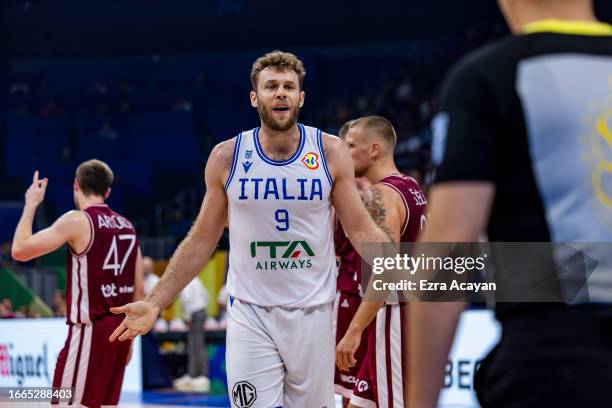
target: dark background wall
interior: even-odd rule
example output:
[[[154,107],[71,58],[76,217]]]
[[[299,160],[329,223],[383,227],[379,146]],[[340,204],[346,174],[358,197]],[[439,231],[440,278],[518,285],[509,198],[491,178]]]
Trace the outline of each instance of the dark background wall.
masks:
[[[469,27],[504,23],[494,0],[435,0],[423,1],[387,0],[311,0],[303,2],[290,2],[278,0],[38,0],[2,0],[0,7],[0,51],[13,57],[112,56],[154,53],[187,53],[191,52],[241,50],[265,47],[272,48],[290,45],[294,47],[309,46],[374,43],[382,41],[397,41],[464,31]],[[612,0],[594,0],[599,17],[608,21],[612,20]]]
[[[267,48],[281,47],[289,44],[294,47],[370,43],[390,40],[395,41],[460,31],[470,26],[502,22],[501,17],[493,0],[433,0],[416,2],[399,0],[313,0],[302,2],[290,2],[278,0],[183,0],[179,1],[157,0],[4,0],[1,5],[2,25],[6,29],[8,53],[13,57],[100,56],[130,55],[148,53],[179,53],[260,48],[264,43]]]

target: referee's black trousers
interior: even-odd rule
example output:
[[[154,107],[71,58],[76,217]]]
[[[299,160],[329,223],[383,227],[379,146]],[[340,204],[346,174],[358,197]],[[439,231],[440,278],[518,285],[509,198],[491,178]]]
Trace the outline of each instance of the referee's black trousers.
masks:
[[[480,366],[475,379],[475,387],[478,398],[483,408],[568,408],[597,407],[612,408],[612,305],[585,305],[581,306],[547,305],[541,304],[523,308],[510,316],[502,317],[502,336],[500,342],[485,359]]]

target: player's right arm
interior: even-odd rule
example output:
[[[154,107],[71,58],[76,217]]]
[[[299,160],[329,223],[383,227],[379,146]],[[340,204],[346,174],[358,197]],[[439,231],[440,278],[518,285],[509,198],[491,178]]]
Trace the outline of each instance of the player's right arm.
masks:
[[[32,227],[37,207],[43,202],[48,180],[46,178],[39,180],[38,171],[35,171],[31,186],[26,190],[24,209],[13,238],[11,254],[15,260],[24,262],[51,252],[65,244],[69,243],[75,251],[80,252],[88,243],[91,235],[89,222],[82,211],[71,211],[58,218],[51,226],[33,234]]]
[[[334,182],[332,193],[332,202],[336,213],[351,243],[355,249],[366,261],[371,262],[365,255],[363,251],[363,244],[372,243],[392,243],[391,239],[376,223],[371,217],[366,209],[356,186],[352,161],[348,149],[343,141],[339,138],[323,134],[323,144],[325,153]]]
[[[187,236],[178,247],[172,257],[164,274],[148,296],[142,301],[128,304],[121,307],[112,308],[111,312],[116,314],[125,313],[126,317],[119,327],[114,331],[108,340],[113,341],[117,338],[121,341],[133,338],[150,330],[157,318],[159,311],[166,307],[193,278],[200,272],[213,253],[227,221],[227,197],[224,187],[224,183],[230,167],[235,139],[216,145],[211,153],[205,171],[206,193],[198,216]]]

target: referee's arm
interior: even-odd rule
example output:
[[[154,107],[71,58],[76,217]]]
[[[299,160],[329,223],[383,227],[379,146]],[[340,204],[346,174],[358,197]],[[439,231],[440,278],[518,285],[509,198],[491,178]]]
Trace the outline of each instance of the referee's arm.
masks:
[[[434,138],[432,155],[436,169],[435,183],[430,191],[428,224],[418,240],[422,242],[477,242],[486,228],[490,209],[495,193],[495,115],[490,91],[474,69],[460,67],[450,75],[441,97],[441,113],[434,122]],[[444,379],[445,367],[459,316],[465,305],[461,302],[412,302],[409,308],[408,328],[409,350],[404,355],[408,367],[406,404],[411,408],[435,408]]]
[[[404,354],[409,368],[408,383],[408,399],[407,406],[411,408],[433,408],[437,406],[438,395],[444,380],[445,367],[459,316],[465,304],[461,302],[411,302],[409,309],[409,320],[408,336],[409,352]],[[486,222],[489,204],[494,194],[494,186],[490,183],[482,182],[462,183],[447,183],[434,186],[430,194],[430,220],[419,241],[424,242],[477,242]]]

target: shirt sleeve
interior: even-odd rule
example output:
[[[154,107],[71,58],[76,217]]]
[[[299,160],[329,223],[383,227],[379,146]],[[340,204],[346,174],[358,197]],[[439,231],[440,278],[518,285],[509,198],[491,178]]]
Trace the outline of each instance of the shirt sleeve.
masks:
[[[434,118],[432,122],[432,159],[435,171],[434,176],[434,183],[453,181],[495,181],[495,154],[496,138],[498,123],[495,105],[494,92],[477,70],[472,60],[472,64],[460,66],[449,75],[442,90],[440,102],[440,112]]]

